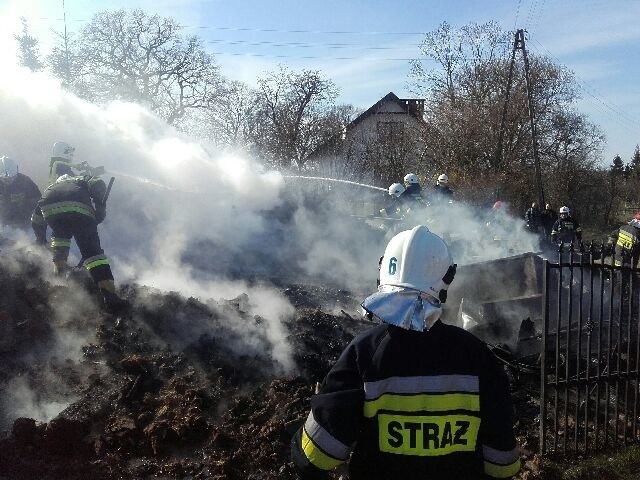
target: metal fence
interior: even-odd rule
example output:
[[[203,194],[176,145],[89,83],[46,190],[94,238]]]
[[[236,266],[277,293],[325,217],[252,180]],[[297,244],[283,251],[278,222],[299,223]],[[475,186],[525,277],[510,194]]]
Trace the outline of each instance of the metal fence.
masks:
[[[588,248],[567,249],[559,252],[557,263],[545,260],[543,278],[543,326],[541,360],[540,425],[540,453],[564,455],[602,451],[640,441],[638,415],[639,396],[640,332],[638,325],[638,293],[640,289],[640,271],[629,266],[617,266],[611,257],[605,259],[602,246],[595,249],[593,245]]]

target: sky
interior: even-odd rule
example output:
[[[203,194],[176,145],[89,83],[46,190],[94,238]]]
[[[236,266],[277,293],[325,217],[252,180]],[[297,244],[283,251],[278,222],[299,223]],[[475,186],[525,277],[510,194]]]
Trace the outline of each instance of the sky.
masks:
[[[391,91],[403,98],[413,97],[408,84],[409,59],[420,57],[418,46],[425,32],[433,30],[444,20],[456,27],[495,20],[506,30],[527,29],[527,47],[532,54],[544,53],[575,73],[581,95],[576,107],[604,131],[606,138],[602,161],[608,165],[617,153],[627,162],[640,140],[640,86],[637,80],[640,68],[640,53],[636,47],[640,34],[637,21],[640,16],[640,1],[584,0],[463,0],[432,1],[424,0],[327,0],[319,2],[284,0],[216,0],[65,0],[67,29],[75,31],[96,12],[109,9],[136,8],[174,18],[183,25],[186,33],[200,36],[227,77],[253,85],[260,75],[283,64],[295,69],[319,69],[334,81],[340,89],[339,101],[364,110]],[[27,17],[32,33],[40,40],[44,52],[54,42],[55,32],[63,29],[63,0],[0,0],[0,22],[3,46],[12,43],[9,35],[20,31],[20,16]]]

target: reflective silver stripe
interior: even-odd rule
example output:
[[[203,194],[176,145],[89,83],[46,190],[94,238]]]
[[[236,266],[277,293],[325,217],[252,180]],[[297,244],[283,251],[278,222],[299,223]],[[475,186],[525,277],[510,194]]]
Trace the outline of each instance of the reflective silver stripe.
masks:
[[[462,392],[479,393],[479,377],[471,375],[439,375],[437,376],[392,377],[382,380],[364,383],[365,400],[375,399],[386,393],[432,393],[455,392]]]
[[[340,460],[347,460],[351,449],[334,437],[315,421],[312,410],[305,423],[304,428],[308,435],[318,447],[331,456]]]
[[[501,465],[509,465],[513,463],[519,459],[519,449],[517,445],[514,449],[508,451],[498,450],[485,445],[483,445],[483,455],[484,459],[493,463]]]

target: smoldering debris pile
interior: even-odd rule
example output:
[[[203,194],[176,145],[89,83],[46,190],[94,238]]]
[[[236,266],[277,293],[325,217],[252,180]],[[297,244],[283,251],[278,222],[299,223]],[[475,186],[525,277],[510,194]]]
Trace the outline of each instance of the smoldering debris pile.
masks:
[[[4,431],[0,444],[0,478],[78,479],[83,478],[295,478],[288,463],[289,438],[307,414],[309,396],[347,342],[367,323],[349,315],[357,304],[348,292],[290,286],[282,292],[297,309],[294,316],[286,320],[287,338],[281,339],[292,345],[293,369],[287,369],[274,353],[274,341],[268,337],[269,320],[249,313],[247,294],[231,300],[202,302],[173,293],[165,294],[143,287],[127,286],[122,292],[133,308],[119,320],[101,313],[90,293],[71,285],[54,286],[42,279],[37,265],[24,258],[10,266],[0,261],[0,429]],[[337,311],[337,316],[320,310],[320,306]]]
[[[277,345],[267,334],[269,320],[249,313],[250,298],[245,294],[230,300],[206,302],[136,286],[125,287],[122,292],[133,308],[120,319],[101,313],[91,293],[74,284],[57,286],[43,280],[38,265],[27,258],[14,259],[7,265],[5,256],[0,262],[0,432],[0,479],[120,479],[132,478],[295,479],[289,460],[289,439],[306,417],[311,394],[347,343],[370,323],[355,314],[358,301],[349,292],[319,287],[288,286],[281,291],[295,308],[295,314],[284,321],[285,341],[290,344],[293,368],[284,366],[274,353]],[[530,458],[534,458],[537,405],[535,395],[527,393],[527,386],[514,379],[519,438]],[[534,471],[539,465],[534,461],[523,478],[541,478]]]

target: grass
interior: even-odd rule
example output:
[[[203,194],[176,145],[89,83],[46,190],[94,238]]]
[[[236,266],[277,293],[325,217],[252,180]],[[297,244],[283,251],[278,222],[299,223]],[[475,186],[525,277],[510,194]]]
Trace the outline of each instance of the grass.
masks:
[[[550,459],[543,459],[541,463],[540,474],[532,478],[551,480],[636,480],[640,478],[640,445],[634,445],[615,452],[569,461],[565,460],[557,461]]]

